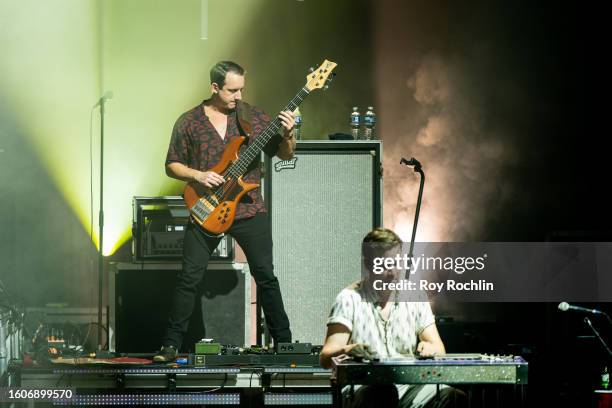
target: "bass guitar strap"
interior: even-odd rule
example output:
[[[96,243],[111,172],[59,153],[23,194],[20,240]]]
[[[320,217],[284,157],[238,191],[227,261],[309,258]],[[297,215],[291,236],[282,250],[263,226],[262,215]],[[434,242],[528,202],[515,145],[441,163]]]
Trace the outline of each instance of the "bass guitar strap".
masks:
[[[252,126],[251,124],[252,120],[251,111],[251,106],[247,103],[239,100],[237,102],[236,109],[237,121],[240,133],[242,135],[248,138],[250,138],[252,130]]]

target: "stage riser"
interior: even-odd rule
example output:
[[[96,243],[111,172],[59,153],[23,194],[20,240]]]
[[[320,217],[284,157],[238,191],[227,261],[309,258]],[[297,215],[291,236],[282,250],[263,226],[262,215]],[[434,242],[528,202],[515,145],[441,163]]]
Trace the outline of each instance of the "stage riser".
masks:
[[[168,319],[176,277],[181,269],[181,264],[148,263],[144,264],[126,263],[111,264],[110,293],[111,338],[109,343],[112,350],[123,353],[153,353],[159,349]],[[196,342],[205,335],[222,344],[230,344],[242,347],[249,344],[250,332],[250,278],[247,265],[235,263],[210,263],[201,287],[203,292],[198,297],[188,332],[184,339],[183,350],[192,351]]]

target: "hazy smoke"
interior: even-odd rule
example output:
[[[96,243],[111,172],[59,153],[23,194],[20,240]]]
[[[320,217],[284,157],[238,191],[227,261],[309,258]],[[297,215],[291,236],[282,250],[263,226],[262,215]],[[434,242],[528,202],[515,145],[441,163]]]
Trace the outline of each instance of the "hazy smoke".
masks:
[[[398,231],[405,240],[410,240],[419,184],[418,175],[407,168],[394,164],[399,162],[399,155],[413,156],[422,162],[426,177],[425,188],[416,241],[444,241],[477,240],[487,218],[498,205],[513,192],[500,182],[500,172],[503,165],[512,157],[511,148],[498,130],[488,130],[485,120],[486,103],[481,83],[467,63],[433,54],[423,57],[415,71],[409,74],[402,90],[405,94],[405,103],[385,107],[386,117],[399,118],[383,131],[392,138],[385,137],[385,224]]]

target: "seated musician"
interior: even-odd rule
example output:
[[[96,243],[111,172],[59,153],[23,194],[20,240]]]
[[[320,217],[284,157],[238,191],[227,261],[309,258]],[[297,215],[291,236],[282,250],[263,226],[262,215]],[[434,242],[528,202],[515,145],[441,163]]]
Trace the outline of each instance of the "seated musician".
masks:
[[[397,292],[373,290],[371,279],[381,279],[388,282],[398,279],[398,272],[394,270],[387,270],[382,274],[365,273],[365,278],[342,290],[337,297],[327,322],[327,335],[320,357],[321,367],[331,368],[331,357],[345,354],[360,358],[366,357],[391,358],[417,356],[428,357],[445,354],[445,348],[437,330],[434,317],[429,302],[405,302],[397,301]],[[444,385],[437,387],[433,384],[421,385],[380,385],[359,386],[353,397],[349,399],[345,391],[345,406],[356,407],[382,406],[417,407],[427,407],[464,406],[466,397],[463,392]],[[367,271],[372,271],[374,256],[392,256],[400,251],[402,242],[398,235],[389,229],[378,228],[368,233],[364,240],[364,252],[363,261]],[[365,248],[376,248],[369,251]]]

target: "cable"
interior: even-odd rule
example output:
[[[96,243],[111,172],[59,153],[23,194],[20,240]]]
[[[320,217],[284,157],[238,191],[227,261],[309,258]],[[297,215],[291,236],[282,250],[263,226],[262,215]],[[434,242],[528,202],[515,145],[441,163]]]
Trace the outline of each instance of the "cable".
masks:
[[[81,350],[84,350],[84,347],[89,337],[91,330],[92,324],[91,321],[88,325],[88,328],[84,338],[80,345]]]
[[[210,390],[200,392],[204,394],[213,392],[218,391],[224,388],[227,382],[228,378],[228,373],[225,373],[224,378],[224,380],[221,386]]]
[[[61,380],[67,375],[64,373],[62,374],[61,374],[55,385],[56,388],[58,388],[61,382]]]
[[[260,377],[261,377],[261,373],[257,371],[255,371],[255,370],[251,372],[251,374],[249,382],[249,388],[251,388],[253,375],[256,374]]]
[[[92,322],[88,323],[88,330],[82,344],[80,346],[83,351],[86,342],[89,337],[91,330],[92,325],[98,326],[103,329],[106,333],[106,342],[103,346],[103,349],[107,347],[108,345],[108,334],[109,332],[107,328],[102,324],[97,323],[99,322]]]

